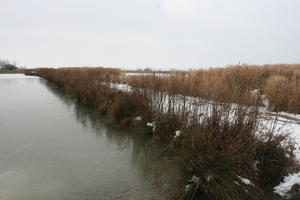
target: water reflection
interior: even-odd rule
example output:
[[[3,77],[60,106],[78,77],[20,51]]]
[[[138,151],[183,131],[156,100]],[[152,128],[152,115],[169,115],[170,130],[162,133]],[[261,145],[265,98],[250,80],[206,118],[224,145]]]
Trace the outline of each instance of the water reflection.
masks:
[[[67,108],[73,112],[77,121],[92,132],[97,138],[101,139],[105,138],[106,143],[113,145],[121,152],[125,152],[129,157],[133,169],[137,170],[142,181],[149,182],[152,187],[157,191],[159,198],[164,199],[171,195],[176,183],[179,179],[177,165],[174,157],[164,155],[162,145],[152,138],[147,137],[130,129],[109,123],[90,108],[79,103],[73,98],[54,85],[42,79],[39,81],[52,93],[62,101]],[[150,199],[157,199],[155,196]]]

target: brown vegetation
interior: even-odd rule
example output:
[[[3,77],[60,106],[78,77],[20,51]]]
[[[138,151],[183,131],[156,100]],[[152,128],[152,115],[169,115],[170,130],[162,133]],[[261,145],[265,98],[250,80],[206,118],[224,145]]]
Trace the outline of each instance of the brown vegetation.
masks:
[[[259,91],[260,95],[264,94],[269,101],[269,110],[274,111],[285,111],[293,113],[300,113],[300,65],[270,65],[260,66],[243,65],[239,66],[232,66],[224,68],[213,68],[205,70],[181,71],[177,71],[170,72],[170,76],[136,76],[124,77],[122,80],[136,87],[149,88],[156,90],[166,91],[172,94],[180,94],[214,100],[218,102],[239,103],[246,103],[250,105],[255,105],[259,102],[263,106],[263,99],[253,96],[252,91],[255,90]]]
[[[278,87],[271,89],[274,83],[280,85],[285,78],[272,77],[276,75],[286,76],[290,80],[298,80],[297,69],[287,68],[291,71],[279,73],[276,69],[266,67],[266,72],[262,68],[246,67],[235,67],[226,69],[215,69],[176,73],[172,76],[124,77],[119,69],[91,68],[80,68],[40,69],[36,70],[38,75],[56,84],[82,102],[91,106],[103,114],[107,114],[112,119],[118,122],[143,128],[147,132],[160,139],[168,146],[168,150],[180,156],[182,165],[183,179],[174,199],[225,199],[261,199],[260,192],[268,184],[278,183],[286,175],[297,167],[293,154],[294,146],[288,134],[274,134],[271,129],[261,129],[259,118],[259,111],[257,106],[247,107],[241,105],[250,104],[255,105],[261,102],[254,98],[248,98],[250,91],[257,88],[262,90],[269,95],[277,92]],[[129,91],[125,92],[109,86],[109,82],[120,82],[125,81],[137,87]],[[200,97],[228,102],[237,101],[240,105],[224,104],[213,102],[209,104],[205,103],[199,98],[189,99],[179,94]],[[240,177],[250,179],[252,184],[244,184]],[[270,98],[271,106],[274,101]],[[293,81],[290,87],[295,86]],[[181,132],[176,136],[177,131]]]

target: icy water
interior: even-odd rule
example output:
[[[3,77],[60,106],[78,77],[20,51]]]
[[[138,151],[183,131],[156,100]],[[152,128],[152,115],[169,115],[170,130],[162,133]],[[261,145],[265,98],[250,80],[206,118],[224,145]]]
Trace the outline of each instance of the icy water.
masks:
[[[90,109],[79,104],[46,81],[37,77],[29,77],[22,75],[0,75],[0,200],[107,200],[165,199],[169,196],[177,173],[171,161],[167,158],[162,159],[160,146],[154,141],[130,130],[113,125],[109,125],[102,120]]]

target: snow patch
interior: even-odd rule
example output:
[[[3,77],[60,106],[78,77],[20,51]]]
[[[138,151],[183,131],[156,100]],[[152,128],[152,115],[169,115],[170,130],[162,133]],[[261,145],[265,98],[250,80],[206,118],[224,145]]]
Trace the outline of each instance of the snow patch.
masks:
[[[266,95],[261,95],[261,100],[263,105],[267,108],[269,107],[269,102]]]
[[[279,186],[274,187],[274,193],[276,193],[283,197],[288,198],[290,198],[290,196],[289,192],[291,189],[293,185],[298,184],[300,185],[300,172],[293,174],[288,175],[290,176],[285,177],[283,182],[278,185]]]
[[[210,175],[206,177],[207,182],[211,182],[209,181],[213,180],[214,176],[212,175]]]
[[[178,131],[175,131],[175,136],[174,137],[176,138],[180,136],[181,135],[181,131],[180,130],[176,130]]]
[[[193,174],[191,181],[191,182],[198,183],[199,183],[200,179],[198,176],[194,175]]]
[[[143,120],[142,119],[142,117],[140,116],[138,116],[134,118],[134,120],[139,121]]]
[[[252,97],[259,98],[261,96],[260,93],[259,89],[255,89],[250,92]]]
[[[244,178],[240,176],[237,176],[241,181],[243,184],[249,185],[253,185],[249,179]]]
[[[259,89],[255,89],[250,92],[251,96],[255,98],[256,100],[260,100],[264,106],[264,107],[268,108],[269,106],[269,102],[266,95],[262,94],[261,93]]]
[[[185,186],[185,192],[187,192],[191,187],[191,185],[189,184]]]
[[[260,171],[257,166],[257,165],[261,162],[256,160],[252,163],[254,164],[252,165],[255,171],[258,172]]]
[[[152,131],[154,132],[156,127],[155,122],[151,122],[153,123],[148,122],[147,125],[147,126],[152,127]]]

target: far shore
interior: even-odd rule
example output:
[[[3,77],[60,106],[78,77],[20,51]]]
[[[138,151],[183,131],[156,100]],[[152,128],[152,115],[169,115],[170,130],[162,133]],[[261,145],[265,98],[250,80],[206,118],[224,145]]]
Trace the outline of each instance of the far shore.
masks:
[[[23,71],[19,70],[0,70],[0,74],[20,74],[25,73]]]

